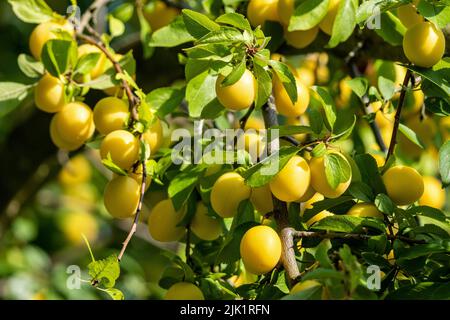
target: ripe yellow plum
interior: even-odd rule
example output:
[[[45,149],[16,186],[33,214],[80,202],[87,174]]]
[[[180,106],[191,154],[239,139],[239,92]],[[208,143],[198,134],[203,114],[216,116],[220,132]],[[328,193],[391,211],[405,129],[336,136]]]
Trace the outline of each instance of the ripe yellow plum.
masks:
[[[408,205],[418,200],[424,192],[424,182],[422,176],[413,168],[401,165],[389,168],[384,174],[382,178],[386,188],[388,196],[390,197],[392,201],[398,205]]]
[[[95,106],[93,115],[96,128],[101,134],[105,135],[113,131],[123,129],[125,126],[129,116],[128,106],[125,101],[115,97],[107,97],[100,100]]]
[[[408,29],[403,38],[403,49],[405,54],[409,61],[418,66],[428,68],[433,66],[440,61],[444,54],[445,50],[445,38],[441,29],[431,22],[421,22]]]
[[[359,217],[369,217],[382,218],[384,217],[382,213],[376,208],[376,206],[370,203],[358,203],[353,206],[347,213],[347,215]]]
[[[73,144],[83,143],[92,137],[94,128],[95,128],[93,121],[93,114],[91,109],[85,104],[81,102],[72,102],[63,106],[63,107],[54,117],[55,125],[55,129],[59,134],[62,139],[66,142]]]
[[[338,12],[340,0],[331,0],[329,4],[328,11],[326,15],[323,19],[319,24],[320,29],[327,34],[330,35],[332,34],[334,22],[336,18]]]
[[[311,176],[310,168],[306,160],[299,156],[293,156],[285,166],[269,183],[270,189],[273,195],[281,201],[291,202],[300,199],[306,192],[310,184]]]
[[[123,219],[131,217],[135,214],[138,206],[140,195],[140,186],[133,178],[126,176],[117,176],[107,183],[104,193],[104,203],[107,210],[114,218]]]
[[[94,217],[90,213],[83,211],[67,212],[63,218],[61,227],[64,235],[68,241],[74,245],[79,245],[84,244],[82,235],[86,236],[87,239],[91,242],[97,238],[98,234],[98,224]]]
[[[264,186],[252,189],[250,200],[252,203],[255,209],[262,215],[266,214],[273,211],[273,207],[272,194],[269,185],[264,185]]]
[[[83,142],[76,143],[72,143],[66,142],[56,129],[56,126],[55,117],[53,117],[50,123],[50,137],[54,145],[55,145],[60,149],[67,151],[72,151],[80,148],[83,144]],[[94,128],[93,124],[91,128]]]
[[[190,224],[190,227],[193,233],[199,238],[203,240],[211,241],[217,239],[222,233],[222,225],[220,220],[212,217],[208,215],[208,209],[202,202],[198,202],[195,214]]]
[[[277,22],[281,19],[279,19],[277,5],[278,7],[278,0],[250,0],[247,9],[247,17],[253,27],[263,26],[266,21],[273,21]]]
[[[57,112],[61,110],[65,104],[65,86],[63,82],[59,79],[50,75],[51,74],[45,74],[39,81],[35,89],[34,94],[35,103],[38,108],[44,112],[53,113]]]
[[[256,92],[256,81],[251,71],[250,72],[247,68],[239,80],[233,84],[228,86],[222,86],[222,83],[225,77],[221,75],[218,76],[215,87],[218,100],[224,107],[230,110],[237,111],[245,109],[250,107],[253,103],[255,98]]]
[[[148,143],[150,147],[151,153],[153,155],[158,151],[161,146],[163,142],[163,128],[160,120],[156,119],[154,123],[152,124],[148,130],[144,132],[143,137],[146,143]]]
[[[308,88],[303,84],[300,80],[296,79],[296,85],[298,98],[294,105],[291,100],[287,92],[282,83],[277,76],[274,76],[273,83],[273,92],[275,101],[275,105],[278,113],[287,117],[296,117],[304,114],[309,104],[310,100],[310,96]]]
[[[164,296],[164,300],[205,300],[204,296],[201,290],[195,285],[191,283],[185,282],[180,282],[171,286]]]
[[[437,209],[441,209],[445,206],[446,200],[446,194],[445,189],[442,189],[442,184],[440,180],[432,176],[423,176],[424,184],[424,191],[422,196],[420,197],[419,202],[420,205],[424,205],[436,208]]]
[[[250,272],[256,275],[260,275],[271,271],[277,264],[281,256],[281,241],[277,233],[271,228],[267,226],[260,225],[260,226],[253,227],[246,232],[243,237],[240,244],[240,254],[246,269]]]
[[[109,154],[110,154],[112,161],[121,168],[127,171],[138,159],[140,147],[138,139],[134,135],[127,131],[123,130],[117,130],[108,134],[103,140],[101,145],[100,152],[102,159],[107,159]]]
[[[84,56],[89,54],[96,53],[100,54],[100,55],[95,66],[94,67],[90,72],[91,79],[95,79],[102,75],[106,70],[106,67],[109,61],[105,54],[97,47],[93,45],[89,44],[83,44],[78,47],[78,57],[80,58]]]
[[[433,141],[438,131],[437,126],[432,117],[427,117],[421,120],[419,116],[414,116],[411,118],[406,120],[405,123],[406,126],[415,132],[420,141],[424,144],[425,147],[429,147],[433,145]],[[408,139],[404,134],[400,132],[398,138],[399,148],[408,156],[412,158],[416,158],[420,157],[424,150],[418,146]]]
[[[65,20],[59,21],[52,21],[44,22],[36,26],[32,32],[30,36],[29,43],[30,50],[35,59],[40,60],[41,56],[41,52],[46,42],[58,38],[58,32],[67,32],[70,34],[74,34],[74,27],[69,21]]]
[[[144,15],[146,19],[149,23],[153,32],[169,24],[178,16],[180,12],[177,8],[169,7],[163,1],[159,1],[159,0],[152,3],[152,5],[146,6],[144,9]]]
[[[65,163],[63,167],[60,171],[58,175],[58,179],[59,183],[63,186],[71,186],[77,184],[81,184],[86,182],[90,180],[92,173],[91,165],[84,155],[78,154]]]
[[[346,181],[347,182],[342,182],[334,189],[330,186],[326,177],[324,159],[324,157],[314,157],[310,160],[311,178],[311,184],[315,190],[323,195],[328,198],[336,198],[343,194],[347,189],[351,182],[351,178]],[[341,153],[335,152],[338,155],[348,162],[346,158]]]
[[[401,6],[397,9],[397,15],[400,20],[406,28],[410,28],[415,25],[424,21],[423,17],[417,12],[417,5],[420,0],[414,0],[413,3]]]
[[[186,230],[181,226],[177,226],[181,221],[184,216],[185,212],[184,208],[177,212],[174,207],[170,199],[166,199],[159,202],[152,210],[148,219],[148,229],[151,236],[156,240],[162,242],[168,242],[177,241],[181,239],[184,235]]]
[[[317,36],[319,31],[319,27],[314,27],[308,30],[303,30],[289,31],[285,30],[284,35],[286,40],[288,44],[295,48],[301,49],[304,48],[308,46],[315,40]]]
[[[306,280],[296,284],[290,291],[290,294],[294,294],[310,289],[314,287],[321,286],[321,283],[315,280]]]
[[[212,207],[216,213],[218,213],[221,217],[226,218],[233,217],[237,212],[240,202],[249,198],[251,194],[251,188],[245,184],[244,178],[235,172],[228,172],[219,177],[212,187],[210,198]]]
[[[241,149],[245,149],[249,153],[251,158],[253,162],[256,162],[259,157],[263,154],[265,146],[263,136],[262,136],[254,130],[249,130],[239,136],[237,143],[237,147]]]
[[[300,67],[295,70],[296,78],[297,79],[303,83],[306,87],[310,87],[314,85],[315,81],[315,74],[314,70],[304,66],[303,66],[301,67]]]

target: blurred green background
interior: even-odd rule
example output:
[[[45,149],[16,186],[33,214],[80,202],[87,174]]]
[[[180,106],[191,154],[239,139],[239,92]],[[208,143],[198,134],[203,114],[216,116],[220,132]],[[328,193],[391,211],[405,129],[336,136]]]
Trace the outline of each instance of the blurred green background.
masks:
[[[113,221],[105,211],[102,198],[103,189],[109,174],[103,170],[96,153],[91,151],[79,151],[73,166],[77,169],[80,164],[85,175],[70,178],[70,163],[66,166],[65,173],[66,181],[61,173],[62,164],[67,160],[67,154],[60,153],[51,142],[48,129],[51,115],[39,111],[34,107],[32,95],[19,104],[0,102],[0,299],[110,299],[106,294],[83,282],[80,290],[69,290],[66,285],[68,265],[78,265],[84,273],[91,258],[80,233],[88,237],[96,258],[101,259],[118,252],[132,221]],[[124,292],[126,299],[144,299],[161,298],[162,292],[157,283],[169,260],[162,255],[158,244],[152,243],[144,226],[133,240],[121,264],[121,274],[117,287]],[[123,53],[132,50],[139,66],[137,72],[137,81],[146,90],[168,85],[182,76],[184,70],[178,64],[175,49],[157,49],[152,59],[142,60],[142,49],[139,42],[138,25],[135,17],[127,25],[127,33],[111,44],[117,51]],[[29,53],[28,38],[34,25],[24,23],[16,18],[6,0],[0,0],[0,81],[15,82],[29,84],[33,81],[25,77],[18,67],[17,58],[20,53]],[[69,1],[54,0],[46,2],[54,9],[64,15]],[[149,193],[145,201],[147,206],[165,195],[154,188],[155,192]],[[93,107],[102,94],[93,92],[88,95],[87,103]],[[83,11],[92,1],[77,1]],[[114,1],[113,6],[121,5],[121,1]],[[88,274],[83,274],[82,279],[89,279]],[[179,249],[170,246],[170,251]]]

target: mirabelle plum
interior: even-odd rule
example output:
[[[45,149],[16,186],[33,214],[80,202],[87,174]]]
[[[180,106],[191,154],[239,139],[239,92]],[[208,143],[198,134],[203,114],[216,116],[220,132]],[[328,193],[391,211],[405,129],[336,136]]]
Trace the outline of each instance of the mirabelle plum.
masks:
[[[64,235],[68,241],[74,245],[80,245],[84,243],[82,235],[86,236],[87,239],[91,242],[97,238],[98,234],[98,223],[92,215],[87,212],[83,211],[75,212],[68,212],[63,218],[61,227]]]
[[[408,29],[403,38],[403,46],[404,52],[409,61],[418,66],[428,68],[433,66],[440,61],[444,54],[445,50],[445,37],[441,29],[440,29],[431,22],[421,22]]]
[[[148,143],[150,147],[151,155],[153,155],[158,151],[161,146],[163,142],[163,130],[160,119],[156,119],[154,123],[152,124],[148,130],[144,132],[143,137],[143,138],[147,144]]]
[[[204,300],[204,296],[201,290],[195,285],[191,283],[185,282],[180,282],[171,286],[164,296],[164,300]]]
[[[304,126],[308,126],[309,124],[309,120],[306,114],[301,115],[303,116],[295,117],[287,117],[286,119],[286,123],[287,125]],[[303,134],[299,133],[301,134],[294,134],[292,135],[294,138],[300,142],[306,141],[305,140],[308,134]]]
[[[298,99],[294,105],[282,83],[277,76],[274,76],[273,83],[273,91],[275,102],[276,108],[279,114],[283,115],[287,117],[296,117],[304,114],[309,104],[310,100],[310,96],[308,88],[303,84],[300,80],[296,79],[296,83]]]
[[[73,144],[83,143],[84,142],[92,137],[93,133],[92,129],[95,127],[93,123],[93,114],[91,109],[85,104],[81,102],[72,102],[63,106],[63,107],[54,117],[55,125],[55,129],[64,141]]]
[[[177,212],[174,207],[170,199],[166,199],[159,202],[152,210],[149,216],[148,221],[148,229],[151,236],[156,240],[162,242],[168,242],[177,241],[181,239],[184,235],[186,230],[181,226],[177,226],[183,218],[185,213],[185,209],[184,208]]]
[[[306,225],[309,227],[313,225],[315,223],[327,217],[331,216],[335,215],[334,214],[326,210],[323,211],[315,215],[306,222]]]
[[[433,141],[438,131],[437,126],[432,117],[426,117],[421,122],[420,116],[415,116],[411,118],[406,120],[405,123],[406,126],[415,132],[420,141],[424,144],[425,147],[429,147],[433,145]],[[398,136],[398,140],[399,148],[408,156],[412,158],[419,158],[423,152],[423,149],[418,146],[408,139],[404,134],[400,132]]]
[[[436,208],[437,209],[441,209],[445,206],[446,200],[446,194],[445,189],[442,189],[442,184],[440,180],[432,176],[423,176],[424,184],[424,194],[420,197],[419,202],[420,205],[424,205]]]
[[[238,276],[236,275],[233,276],[228,279],[229,282],[236,288],[242,285],[249,284],[253,283],[257,281],[257,276],[251,273],[244,269]]]
[[[414,0],[413,3],[401,6],[397,9],[397,15],[400,20],[406,28],[410,28],[415,25],[424,21],[423,17],[419,14],[417,12],[417,5],[420,0]]]
[[[107,183],[104,193],[104,203],[107,210],[114,218],[123,219],[131,217],[135,214],[139,202],[140,194],[140,186],[133,178],[126,176],[117,176]]]
[[[308,30],[303,30],[289,31],[285,30],[284,33],[285,38],[288,44],[295,48],[300,49],[304,48],[308,46],[315,40],[317,36],[319,31],[319,27],[314,27]]]
[[[240,244],[240,254],[246,269],[250,272],[256,275],[260,275],[271,271],[277,264],[281,256],[281,241],[277,233],[271,228],[267,226],[260,225],[260,226],[253,227],[246,232],[243,237]]]
[[[262,215],[273,211],[273,207],[272,194],[269,185],[265,185],[257,188],[253,188],[251,193],[250,200],[252,203],[255,209]]]
[[[266,21],[273,21],[277,22],[281,19],[279,19],[277,5],[278,7],[278,0],[250,0],[247,9],[247,17],[253,27],[263,26]]]
[[[36,60],[40,60],[41,56],[41,52],[46,42],[58,38],[58,32],[67,32],[74,35],[74,27],[69,21],[65,20],[59,21],[52,21],[44,22],[36,26],[32,32],[29,39],[29,44],[30,50],[32,54]]]
[[[443,140],[446,141],[450,139],[450,116],[448,116],[441,118],[441,120],[439,122],[439,126],[442,136]]]
[[[424,191],[424,182],[422,176],[413,168],[401,165],[389,168],[384,174],[382,178],[386,188],[388,196],[390,197],[392,201],[398,205],[407,205],[419,200]]]
[[[351,178],[345,182],[341,182],[337,187],[333,189],[329,184],[327,180],[325,172],[324,157],[314,157],[310,160],[311,178],[311,184],[315,190],[323,195],[328,198],[336,198],[343,194],[347,189],[351,182]],[[348,162],[346,158],[341,153],[334,152],[343,158],[344,160]]]
[[[178,16],[180,12],[177,8],[167,6],[163,1],[157,1],[151,3],[154,5],[147,5],[144,9],[144,15],[146,19],[149,23],[153,32],[169,24]]]
[[[384,217],[382,213],[376,208],[376,206],[370,203],[358,203],[353,206],[347,213],[347,215],[359,217],[369,217],[382,218]]]
[[[122,100],[118,98],[114,97],[107,97],[100,100],[95,106],[93,115],[96,128],[101,134],[105,135],[113,131],[123,129],[125,126],[129,116],[128,105]]]
[[[203,240],[211,241],[217,239],[222,233],[222,228],[221,221],[212,217],[208,215],[208,209],[202,202],[198,202],[195,214],[191,222],[190,227],[193,233],[199,238]]]
[[[294,11],[294,5],[295,1],[293,0],[279,0],[277,6],[278,14],[280,22],[280,23],[286,27],[289,25],[290,19]]]
[[[233,217],[237,212],[240,202],[249,198],[251,194],[251,188],[245,184],[244,178],[237,173],[233,172],[229,172],[222,175],[214,184],[210,194],[212,209],[222,217],[226,218]]]
[[[35,103],[38,108],[44,112],[53,113],[57,112],[61,110],[65,104],[65,86],[63,82],[57,78],[52,76],[49,74],[45,74],[39,81],[35,89],[34,94]]]
[[[237,144],[237,148],[244,149],[249,153],[251,158],[253,162],[256,162],[258,158],[263,154],[265,146],[263,137],[254,130],[249,130],[239,136]]]
[[[315,75],[314,70],[304,66],[301,66],[295,70],[296,78],[297,79],[303,83],[306,87],[310,87],[314,85],[315,81]]]
[[[306,280],[296,284],[290,291],[291,296],[293,294],[295,294],[315,287],[323,285],[319,282],[315,280]]]
[[[90,71],[90,75],[92,80],[97,78],[103,74],[106,70],[107,63],[109,62],[108,58],[106,56],[97,46],[89,44],[83,44],[78,47],[78,57],[80,58],[86,55],[94,53],[99,53],[100,55],[94,68]]]
[[[50,123],[50,137],[53,143],[60,149],[67,151],[72,151],[80,148],[83,144],[83,142],[75,143],[71,143],[64,141],[64,140],[57,130],[56,127],[55,117],[53,117]],[[94,128],[94,125],[92,125],[92,128]]]
[[[405,108],[403,113],[405,117],[412,116],[419,113],[424,103],[425,97],[423,91],[420,89],[415,89],[415,90],[407,92],[405,97],[404,108]]]
[[[65,163],[63,167],[60,171],[58,175],[58,179],[59,183],[63,186],[72,186],[72,185],[84,183],[90,180],[92,173],[91,166],[89,162],[84,155],[78,154]]]
[[[288,162],[282,170],[274,177],[272,179],[269,184],[271,192],[274,196],[282,201],[289,202],[295,201],[301,198],[306,192],[310,184],[311,176],[309,165],[305,159],[299,156],[293,156]]]
[[[326,15],[323,19],[319,24],[320,29],[327,34],[330,35],[332,34],[334,22],[336,18],[338,12],[340,1],[341,0],[331,0],[329,4],[328,11]]]
[[[254,101],[256,93],[256,81],[251,71],[246,69],[242,76],[238,81],[231,85],[227,86],[222,86],[222,83],[225,77],[221,75],[218,76],[215,87],[218,100],[225,108],[235,111],[237,111],[248,108],[251,106]]]
[[[108,134],[103,140],[101,145],[100,152],[102,159],[107,159],[109,154],[110,154],[112,161],[121,168],[127,171],[138,159],[140,147],[138,139],[134,135],[127,131],[123,130],[117,130]]]

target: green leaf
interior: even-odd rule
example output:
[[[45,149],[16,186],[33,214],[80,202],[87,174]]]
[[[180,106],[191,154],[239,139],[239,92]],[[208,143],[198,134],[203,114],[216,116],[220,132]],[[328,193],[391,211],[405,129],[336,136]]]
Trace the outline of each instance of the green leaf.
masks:
[[[113,288],[115,284],[116,279],[120,276],[120,268],[117,256],[113,254],[108,257],[104,259],[91,262],[88,266],[89,274],[92,278],[91,283],[94,285],[98,284],[102,285],[106,288]]]
[[[336,270],[328,268],[323,268],[319,267],[305,274],[302,278],[303,281],[309,280],[313,280],[317,279],[321,280],[332,279],[342,280],[344,278],[344,274]]]
[[[232,85],[241,79],[241,78],[244,73],[246,69],[246,61],[245,56],[240,63],[235,67],[234,68],[231,73],[226,76],[221,83],[221,87],[224,87]]]
[[[168,25],[159,29],[152,34],[148,43],[149,47],[174,47],[180,45],[184,43],[190,42],[195,40],[187,30],[184,22],[183,17],[179,16]]]
[[[151,107],[151,108],[156,110],[156,114],[160,119],[173,112],[182,102],[184,98],[185,92],[185,88],[165,87],[163,88],[158,88],[150,92],[146,97],[146,101]]]
[[[353,115],[353,121],[348,128],[347,128],[341,132],[331,137],[332,141],[343,140],[344,140],[348,139],[351,135],[356,124],[357,119],[356,115]]]
[[[27,76],[31,78],[36,78],[41,77],[44,73],[45,71],[42,62],[38,61],[37,61],[32,57],[28,55],[24,54],[20,54],[18,58],[18,63],[19,67],[23,73]]]
[[[393,46],[398,46],[402,45],[403,39],[406,29],[399,19],[395,15],[390,12],[383,12],[380,16],[380,25],[384,27],[375,29],[374,31],[388,43]]]
[[[258,84],[257,87],[257,94],[255,100],[255,109],[261,108],[268,100],[271,94],[272,90],[272,80],[268,72],[261,66],[255,63],[253,70]]]
[[[450,5],[447,1],[447,4],[443,3],[440,7],[438,3],[431,3],[427,1],[420,1],[417,6],[419,13],[428,20],[434,23],[438,26],[443,29],[450,23]]]
[[[7,0],[11,5],[14,12],[17,17],[23,21],[29,23],[39,23],[46,22],[59,16],[48,6],[44,0]]]
[[[170,182],[168,189],[168,194],[171,199],[175,209],[177,211],[185,204],[196,185],[206,169],[206,166],[196,166],[198,165],[189,167],[175,176]]]
[[[137,12],[138,19],[140,28],[140,39],[142,44],[143,50],[143,54],[145,59],[149,58],[153,53],[154,51],[154,47],[149,45],[152,39],[152,30],[150,25],[148,21],[145,17],[142,9],[138,9]],[[166,25],[165,28],[169,28]]]
[[[441,117],[449,116],[450,114],[450,103],[446,100],[442,98],[436,97],[427,97],[425,100],[425,107],[428,112],[433,113],[438,116],[443,116]]]
[[[216,20],[217,23],[227,24],[235,27],[242,30],[246,30],[250,32],[252,32],[251,26],[250,25],[247,19],[243,15],[236,13],[232,12],[234,13],[226,13],[218,17]]]
[[[324,160],[325,172],[328,183],[332,189],[336,189],[339,184],[346,182],[351,178],[351,172],[352,174],[351,168],[347,160],[340,155],[336,153],[329,153],[324,155]]]
[[[356,24],[356,11],[358,7],[358,0],[341,0],[339,6],[338,12],[334,22],[333,27],[332,34],[328,44],[328,48],[335,48],[338,44],[347,40],[352,34],[355,28]]]
[[[235,43],[244,42],[245,40],[242,33],[238,30],[234,28],[230,27],[223,26],[218,30],[214,30],[208,33],[199,39],[196,43],[197,44],[220,43],[224,43],[229,45]]]
[[[450,141],[446,141],[441,147],[439,151],[439,169],[441,177],[444,187],[446,187],[450,185]]]
[[[113,300],[125,300],[123,292],[116,288],[108,288],[101,291],[105,291]]]
[[[314,255],[315,259],[319,262],[321,267],[323,268],[327,268],[332,269],[333,265],[328,255],[328,251],[332,248],[332,245],[330,239],[325,239],[320,242],[320,243],[316,248]]]
[[[134,12],[134,5],[131,3],[123,3],[115,8],[111,13],[114,17],[125,23],[129,21],[132,17]]]
[[[403,286],[396,290],[389,293],[386,297],[387,300],[448,300],[450,297],[450,282],[421,282],[421,283]]]
[[[325,117],[329,130],[333,131],[336,120],[336,109],[333,98],[332,97],[326,88],[322,87],[313,87],[314,91],[318,94],[314,96],[320,103],[324,111]]]
[[[414,72],[422,77],[432,84],[438,91],[442,97],[448,100],[450,95],[450,84],[448,80],[450,77],[450,58],[444,58],[437,64],[431,69],[429,68],[424,68],[407,65],[403,65]]]
[[[371,155],[367,154],[358,155],[354,158],[360,171],[363,182],[370,186],[374,194],[382,193],[386,194],[386,190],[380,174],[378,168],[377,164],[375,160]]]
[[[385,226],[381,219],[377,219],[360,217],[343,215],[334,215],[323,218],[311,226],[312,229],[323,230],[327,231],[348,233],[359,232],[365,227],[369,227],[377,230],[381,232],[385,232]]]
[[[356,95],[360,98],[362,98],[364,96],[368,89],[368,86],[369,84],[367,79],[363,77],[358,77],[348,80],[346,80],[346,82],[351,88]]]
[[[411,129],[404,125],[400,123],[399,126],[399,130],[405,137],[416,145],[423,149],[424,147],[422,143],[421,143],[417,134]]]
[[[112,38],[118,37],[122,35],[125,31],[125,25],[123,22],[112,15],[109,15],[108,17],[109,29],[110,34]]]
[[[90,53],[82,56],[78,61],[74,71],[75,73],[84,75],[90,73],[93,68],[96,67],[97,63],[100,58],[100,53]]]
[[[314,27],[320,23],[325,16],[327,14],[330,0],[306,0],[302,2],[295,8],[294,12],[291,17],[289,22],[288,31],[303,30],[308,30]]]
[[[268,157],[246,170],[242,175],[246,180],[246,182],[249,186],[254,188],[263,186],[269,182],[287,163],[292,157],[301,150],[297,147],[283,147],[277,151],[273,153]]]
[[[54,76],[58,77],[66,72],[71,66],[75,66],[77,58],[77,51],[75,43],[72,41],[55,39],[46,42],[42,50],[41,58],[46,70]]]
[[[202,14],[198,12],[187,9],[182,9],[183,19],[187,30],[194,38],[199,39],[207,34],[212,31],[220,30],[220,25],[211,20],[207,16]]]
[[[404,248],[396,252],[396,258],[401,265],[401,260],[409,260],[414,259],[425,256],[428,256],[434,253],[439,253],[444,252],[448,253],[450,250],[450,240],[446,239],[448,240],[443,240],[425,244],[417,244],[412,247]]]
[[[290,294],[282,298],[281,300],[319,300],[321,299],[321,295],[323,288],[320,286],[315,286],[304,290],[302,290],[294,294]]]
[[[19,106],[24,99],[29,95],[30,89],[34,86],[30,85],[27,85],[19,83],[11,82],[0,82],[0,117],[4,116]]]
[[[295,78],[290,69],[287,65],[279,61],[271,60],[270,59],[269,64],[275,72],[278,79],[282,82],[283,86],[287,92],[293,104],[295,104],[298,98],[298,94],[297,89],[296,82]]]
[[[111,158],[110,154],[107,155],[109,156],[105,159],[102,159],[102,164],[107,168],[116,174],[126,176],[127,174],[127,172],[114,163]]]
[[[361,181],[353,181],[350,186],[349,185],[348,191],[355,199],[360,200],[366,202],[371,202],[373,201],[375,196],[374,195],[370,186],[365,183]]]
[[[385,194],[381,193],[376,196],[374,203],[378,210],[385,214],[389,215],[393,214],[396,207],[389,197]]]
[[[396,88],[394,81],[393,81],[382,76],[378,76],[378,87],[382,95],[385,100],[389,100],[394,96]]]
[[[317,214],[325,210],[329,210],[332,208],[342,204],[350,202],[352,203],[352,199],[354,199],[350,196],[342,196],[338,198],[327,199],[320,201],[316,202],[313,204],[313,208],[309,209],[306,209],[303,215],[303,221],[307,221]]]
[[[323,157],[326,153],[327,151],[325,143],[321,142],[315,146],[311,152],[311,155],[314,157]]]
[[[203,110],[209,106],[207,105],[217,106],[217,101],[215,87],[217,76],[211,74],[207,71],[205,71],[195,77],[187,83],[186,94],[186,99],[188,103],[189,107],[189,113],[192,118],[201,117]]]

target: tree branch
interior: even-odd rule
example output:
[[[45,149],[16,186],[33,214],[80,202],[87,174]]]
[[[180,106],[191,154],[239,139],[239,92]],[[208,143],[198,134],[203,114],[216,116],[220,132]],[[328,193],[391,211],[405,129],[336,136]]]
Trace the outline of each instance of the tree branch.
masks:
[[[396,111],[394,124],[392,132],[392,134],[388,151],[385,163],[387,163],[391,155],[393,155],[396,143],[397,143],[396,139],[398,130],[400,124],[400,120],[401,114],[405,99],[407,88],[412,76],[412,74],[411,70],[407,69],[404,79],[400,94],[398,106]]]
[[[83,33],[84,29],[88,26],[91,20],[95,18],[97,11],[108,4],[111,0],[95,0],[84,13],[80,21],[80,25],[79,26],[77,32],[82,33]]]

